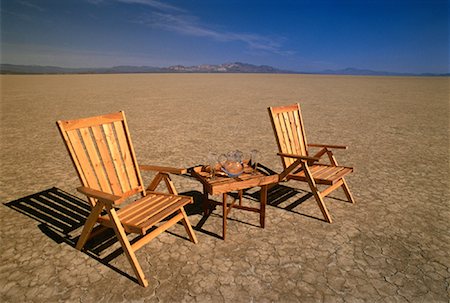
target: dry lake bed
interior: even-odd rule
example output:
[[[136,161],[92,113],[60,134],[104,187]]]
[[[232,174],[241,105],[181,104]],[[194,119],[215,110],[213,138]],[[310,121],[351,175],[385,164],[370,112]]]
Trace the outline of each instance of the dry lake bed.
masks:
[[[123,74],[119,75],[1,75],[0,132],[0,199],[0,302],[359,302],[450,302],[450,247],[449,78],[415,77],[383,77],[249,74]],[[171,228],[136,253],[149,282],[149,288],[141,288],[131,277],[133,273],[124,254],[109,258],[107,252],[118,248],[118,243],[108,242],[87,253],[77,251],[73,244],[87,215],[83,198],[75,189],[80,183],[54,122],[60,119],[72,119],[125,110],[139,163],[188,167],[206,162],[208,151],[221,153],[236,149],[246,152],[256,148],[260,151],[263,164],[280,173],[281,164],[266,107],[296,103],[301,103],[308,143],[348,144],[349,150],[334,152],[340,164],[355,167],[355,172],[346,179],[357,203],[353,205],[346,202],[342,189],[334,192],[324,200],[334,220],[333,224],[325,223],[307,184],[293,181],[280,184],[279,189],[287,193],[284,202],[269,194],[265,229],[258,228],[258,214],[234,210],[230,215],[226,242],[219,239],[222,219],[219,207],[204,223],[198,205],[201,185],[187,176],[174,176],[174,182],[179,192],[194,196],[196,203],[188,211],[191,222],[196,228],[199,244],[188,241],[182,225]],[[245,194],[247,203],[258,204],[252,191]],[[144,173],[144,182],[150,182],[152,175]]]

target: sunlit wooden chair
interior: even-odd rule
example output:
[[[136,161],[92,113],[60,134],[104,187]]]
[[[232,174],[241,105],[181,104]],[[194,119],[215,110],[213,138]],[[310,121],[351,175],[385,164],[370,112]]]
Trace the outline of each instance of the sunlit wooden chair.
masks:
[[[280,176],[280,181],[287,180],[295,180],[307,182],[326,221],[331,223],[332,219],[324,203],[323,198],[339,187],[342,187],[349,202],[354,203],[355,202],[344,178],[354,171],[352,167],[339,166],[332,152],[332,149],[347,149],[347,146],[316,144],[307,144],[301,112],[299,103],[287,106],[269,107],[268,109],[279,150],[278,154],[281,158],[284,169]],[[312,156],[310,156],[309,147],[317,147],[321,149]],[[323,163],[321,157],[327,154],[330,164]],[[328,185],[325,189],[319,191],[318,185]]]
[[[77,249],[81,250],[90,236],[94,226],[97,222],[106,227],[113,228],[118,239],[131,265],[139,283],[144,287],[148,286],[148,282],[136,257],[135,251],[181,220],[192,242],[197,243],[197,239],[183,207],[192,202],[192,198],[178,195],[168,173],[182,174],[186,170],[167,167],[149,166],[138,166],[130,136],[124,112],[118,112],[89,118],[56,122],[77,172],[82,185],[77,190],[87,196],[92,208],[76,245]],[[143,184],[140,169],[146,171],[157,171],[156,176],[146,189]],[[169,194],[160,193],[155,191],[161,181],[165,181]],[[131,244],[127,237],[127,233],[140,234],[141,238]],[[140,195],[138,199],[133,202],[128,202],[135,195]]]

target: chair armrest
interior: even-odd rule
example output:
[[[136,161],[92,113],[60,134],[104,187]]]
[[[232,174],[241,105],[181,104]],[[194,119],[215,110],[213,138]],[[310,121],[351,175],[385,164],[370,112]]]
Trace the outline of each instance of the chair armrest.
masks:
[[[149,165],[139,165],[139,168],[144,171],[156,171],[164,173],[181,174],[185,174],[187,173],[187,169],[185,168],[180,168],[168,167]]]
[[[335,145],[319,144],[308,144],[308,146],[313,147],[322,147],[336,149],[345,149],[349,148],[347,146],[339,145]]]
[[[124,199],[126,198],[119,196],[118,196],[89,188],[87,187],[82,186],[77,188],[77,191],[91,198],[94,198],[105,202],[111,204],[119,204]]]
[[[299,159],[309,161],[318,161],[321,159],[314,157],[304,156],[292,154],[282,153],[278,153],[276,154],[282,157],[285,157]]]

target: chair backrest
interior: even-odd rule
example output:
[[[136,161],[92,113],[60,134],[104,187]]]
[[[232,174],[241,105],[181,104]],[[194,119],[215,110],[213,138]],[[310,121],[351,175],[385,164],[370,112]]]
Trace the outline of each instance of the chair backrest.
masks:
[[[140,192],[145,195],[142,179],[139,170],[131,140],[124,112],[120,112],[76,120],[56,121],[74,165],[76,169],[82,185],[93,189],[120,196],[128,196]],[[92,205],[95,205],[95,199],[88,199]]]
[[[268,109],[279,150],[279,152],[304,156],[308,156],[308,152],[300,106],[299,104],[291,104],[293,105],[274,107],[269,107]],[[282,158],[283,167],[286,168],[297,159],[289,158]]]

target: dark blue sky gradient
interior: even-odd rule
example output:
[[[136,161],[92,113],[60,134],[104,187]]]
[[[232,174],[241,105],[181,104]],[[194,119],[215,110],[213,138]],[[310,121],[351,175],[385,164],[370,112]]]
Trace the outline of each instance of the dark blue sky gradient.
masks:
[[[423,1],[368,1],[283,1],[229,0],[225,1],[203,0],[181,1],[125,0],[1,0],[1,63],[69,66],[70,67],[105,67],[119,65],[141,65],[156,66],[210,64],[239,61],[255,64],[265,64],[296,71],[316,71],[349,67],[398,72],[424,72],[449,73],[449,2],[433,0]]]

